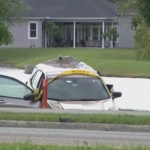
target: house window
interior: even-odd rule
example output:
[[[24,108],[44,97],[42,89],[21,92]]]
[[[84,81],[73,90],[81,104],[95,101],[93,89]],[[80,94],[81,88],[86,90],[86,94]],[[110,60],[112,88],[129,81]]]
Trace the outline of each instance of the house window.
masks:
[[[100,41],[102,41],[103,37],[103,27],[100,27]],[[104,27],[104,34],[107,33],[107,29],[108,28]],[[106,37],[104,37],[104,41],[106,41]]]
[[[118,37],[113,37],[113,41],[117,43],[118,43]],[[118,27],[116,26],[117,27],[113,27],[117,32],[118,34]]]
[[[76,43],[78,40],[78,28],[76,28],[75,33],[76,31],[75,35],[76,39]]]
[[[88,41],[89,33],[89,29],[90,28],[86,27],[86,41]]]
[[[38,39],[38,22],[29,22],[28,25],[28,39]]]
[[[65,29],[67,28],[63,28],[63,36],[65,40],[66,38],[66,30]]]
[[[99,28],[97,27],[93,27],[92,30],[92,39],[93,41],[97,41],[99,38]]]
[[[100,27],[100,41],[102,41],[103,37],[103,29],[104,28]]]
[[[67,40],[71,40],[71,29],[69,28],[67,28]]]

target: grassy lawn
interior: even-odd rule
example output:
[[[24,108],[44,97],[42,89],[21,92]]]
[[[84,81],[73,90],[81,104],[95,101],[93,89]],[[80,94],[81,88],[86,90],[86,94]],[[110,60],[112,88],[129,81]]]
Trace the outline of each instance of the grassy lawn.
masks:
[[[133,49],[108,49],[88,48],[75,48],[77,49],[69,48],[61,48],[41,49],[11,49],[1,48],[0,51],[0,63],[14,63],[18,67],[24,68],[24,65],[29,64],[35,64],[51,59],[58,57],[60,55],[64,56],[69,55],[75,57],[80,60],[90,65],[101,72],[101,74],[109,76],[118,76],[137,77],[150,77],[150,72],[149,65],[150,67],[150,62],[140,61],[136,61],[134,57],[134,53]]]
[[[9,120],[26,121],[37,121],[54,122],[59,122],[59,120],[60,116],[63,120],[65,118],[70,119],[74,122],[91,123],[101,123],[116,124],[120,124],[137,125],[150,125],[150,116],[141,116],[123,115],[119,115],[101,114],[64,114],[60,114],[46,113],[42,114],[38,113],[15,113],[1,112],[0,115],[0,120]]]
[[[83,143],[83,145],[81,146],[76,145],[78,146],[59,145],[49,144],[35,144],[29,141],[26,142],[20,143],[16,142],[10,143],[0,143],[0,150],[150,150],[150,148],[148,147],[142,146],[144,147],[140,146],[136,147],[132,145],[130,146],[132,147],[127,147],[127,146],[116,148],[118,147],[111,146],[107,146],[103,144],[94,146],[95,145],[91,146],[87,145]]]

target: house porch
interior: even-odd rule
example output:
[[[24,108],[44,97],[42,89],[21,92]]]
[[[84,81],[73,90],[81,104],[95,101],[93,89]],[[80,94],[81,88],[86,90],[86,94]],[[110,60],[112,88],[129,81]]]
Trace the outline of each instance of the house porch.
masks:
[[[103,38],[103,34],[107,32],[110,27],[113,28],[115,28],[117,32],[119,32],[118,27],[119,25],[117,21],[110,20],[108,21],[104,20],[106,21],[96,22],[75,22],[54,22],[60,27],[61,31],[61,38],[65,41],[72,43],[73,44],[67,44],[63,46],[66,47],[87,47],[99,47],[103,48],[108,47],[114,48],[112,47],[118,47],[118,38],[113,37],[115,38],[112,39],[114,40],[109,43],[107,38]]]

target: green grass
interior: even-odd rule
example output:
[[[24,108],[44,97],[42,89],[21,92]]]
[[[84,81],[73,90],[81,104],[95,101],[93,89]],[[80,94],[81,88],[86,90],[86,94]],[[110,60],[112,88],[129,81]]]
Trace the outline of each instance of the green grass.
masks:
[[[20,143],[18,142],[8,143],[4,142],[6,143],[0,143],[0,150],[150,150],[150,148],[148,147],[143,146],[139,145],[140,146],[136,146],[126,147],[128,146],[121,147],[107,146],[103,144],[100,145],[96,144],[98,145],[93,145],[89,146],[86,142],[84,143],[80,146],[75,144],[75,146],[63,145],[46,144],[34,144],[33,142],[27,141],[25,142]]]
[[[134,53],[133,49],[108,49],[88,48],[79,48],[75,49],[71,48],[61,48],[41,49],[17,49],[1,48],[0,51],[0,63],[11,63],[16,64],[18,68],[19,67],[24,68],[24,65],[28,64],[32,64],[34,65],[41,62],[58,57],[60,55],[64,56],[69,55],[74,57],[90,65],[101,72],[101,74],[105,75],[106,76],[111,76],[142,77],[150,77],[150,72],[149,65],[150,67],[150,62],[142,61],[136,61],[134,57]]]
[[[9,120],[26,121],[37,121],[54,122],[58,122],[60,117],[63,118],[71,119],[73,122],[92,123],[101,123],[116,124],[120,124],[137,125],[150,125],[150,116],[140,116],[124,115],[120,115],[102,114],[62,114],[46,113],[42,114],[38,113],[15,113],[1,112],[0,115],[0,120]]]

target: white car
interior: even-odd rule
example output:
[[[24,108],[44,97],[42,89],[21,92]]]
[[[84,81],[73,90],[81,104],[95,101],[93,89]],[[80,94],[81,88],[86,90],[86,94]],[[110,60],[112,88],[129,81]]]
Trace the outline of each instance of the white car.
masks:
[[[98,72],[83,62],[81,62],[78,60],[69,56],[65,56],[67,57],[61,57],[48,61],[36,65],[29,80],[26,84],[30,88],[34,91],[38,89],[39,93],[42,89],[42,85],[43,79],[47,79],[48,81],[48,91],[47,98],[48,108],[55,109],[71,109],[94,110],[118,110],[114,102],[114,98],[121,97],[122,93],[120,92],[114,92],[113,89],[113,85],[106,85]],[[25,96],[26,101],[27,100],[31,100],[31,96],[32,97],[34,101],[34,96],[33,94],[29,94]],[[41,96],[38,100],[38,102],[42,100]]]

